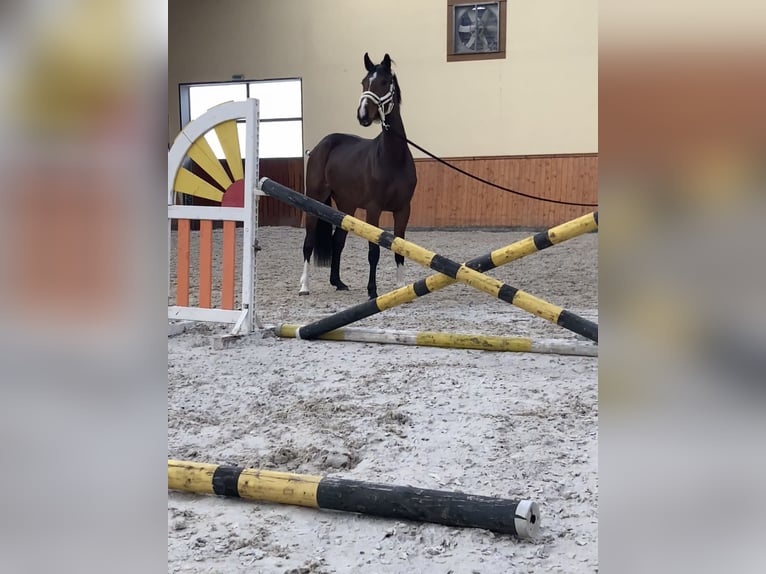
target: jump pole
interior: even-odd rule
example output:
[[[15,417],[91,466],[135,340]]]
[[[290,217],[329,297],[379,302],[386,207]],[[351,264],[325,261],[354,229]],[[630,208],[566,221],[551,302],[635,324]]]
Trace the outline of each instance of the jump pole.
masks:
[[[168,460],[168,489],[194,493],[209,494],[322,509],[351,512],[396,519],[435,523],[450,526],[480,528],[525,538],[534,537],[539,530],[540,516],[538,503],[528,500],[516,501],[469,494],[423,489],[409,486],[396,486],[344,479],[202,463]]]
[[[394,307],[411,302],[418,298],[453,284],[455,280],[445,275],[437,273],[409,285],[402,287],[309,324],[300,327],[299,335],[300,339],[316,339],[327,333]],[[527,256],[549,247],[598,229],[598,212],[593,212],[511,244],[466,262],[466,266],[477,271],[484,272]]]
[[[505,352],[523,352],[598,357],[598,347],[590,343],[573,343],[561,341],[538,341],[527,338],[444,333],[421,331],[422,332],[382,329],[345,327],[321,334],[318,338],[323,340],[406,345]],[[297,333],[305,328],[295,324],[282,324],[276,326],[274,330],[276,335],[283,338],[297,338]]]
[[[596,342],[598,338],[598,325],[590,321],[514,287],[503,283],[486,275],[396,236],[392,233],[378,228],[292,190],[267,178],[261,178],[260,189],[266,194],[367,240],[459,281]]]

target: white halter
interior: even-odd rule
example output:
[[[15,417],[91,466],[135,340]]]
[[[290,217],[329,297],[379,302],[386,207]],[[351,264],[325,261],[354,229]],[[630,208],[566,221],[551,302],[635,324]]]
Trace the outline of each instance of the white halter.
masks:
[[[388,129],[388,125],[385,121],[386,115],[390,114],[394,107],[395,103],[394,97],[395,93],[395,83],[392,81],[388,92],[384,96],[379,97],[371,91],[363,91],[360,97],[360,106],[365,97],[371,99],[378,108],[381,123],[384,129]]]

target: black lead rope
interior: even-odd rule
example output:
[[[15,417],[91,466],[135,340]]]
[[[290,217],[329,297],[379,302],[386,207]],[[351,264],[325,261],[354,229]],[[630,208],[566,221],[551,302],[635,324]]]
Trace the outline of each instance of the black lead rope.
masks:
[[[507,192],[531,199],[546,202],[563,205],[590,207],[598,207],[598,204],[578,203],[539,197],[527,194],[507,188],[492,182],[470,173],[444,160],[433,154],[394,130],[390,129],[391,133],[404,140],[410,145],[444,165],[462,174],[488,185]]]

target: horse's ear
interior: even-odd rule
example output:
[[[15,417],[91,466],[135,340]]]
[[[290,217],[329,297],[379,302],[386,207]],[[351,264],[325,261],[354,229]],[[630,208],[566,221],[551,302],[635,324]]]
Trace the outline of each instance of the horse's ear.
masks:
[[[391,59],[388,53],[386,53],[381,64],[384,68],[390,71],[391,67]]]
[[[370,59],[368,53],[365,53],[364,57],[364,61],[365,67],[368,72],[372,72],[373,71],[375,67],[371,60]]]

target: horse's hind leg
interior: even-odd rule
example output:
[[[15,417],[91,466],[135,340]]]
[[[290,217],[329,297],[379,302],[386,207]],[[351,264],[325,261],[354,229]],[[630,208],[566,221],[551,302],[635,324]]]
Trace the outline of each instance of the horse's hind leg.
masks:
[[[341,254],[344,248],[347,235],[348,232],[339,227],[336,227],[332,239],[332,254],[330,276],[330,283],[340,291],[349,289],[347,285],[340,280],[340,262]]]
[[[406,207],[393,213],[394,221],[394,235],[403,239],[405,238],[405,233],[410,214],[410,206],[408,203]],[[405,258],[399,254],[395,254],[396,270],[396,281],[399,286],[404,286],[404,266]]]
[[[309,295],[309,273],[311,257],[313,253],[317,264],[326,266],[329,261],[329,250],[327,246],[331,230],[331,226],[324,225],[314,216],[306,214],[306,233],[303,248],[303,255],[304,263],[300,283],[299,295]],[[329,150],[327,140],[323,140],[311,151],[306,169],[306,196],[324,203],[329,203],[331,191],[324,179],[324,168]]]
[[[367,288],[369,300],[378,298],[376,280],[376,273],[380,255],[380,246],[371,242],[369,244],[368,258],[369,268],[369,276]],[[380,211],[376,211],[368,207],[366,220],[370,225],[379,226]]]
[[[315,243],[315,234],[317,223],[317,217],[306,215],[306,233],[304,241],[303,250],[304,265],[302,274],[300,280],[300,284],[299,295],[307,295],[310,293],[309,284],[309,276],[310,262]]]

